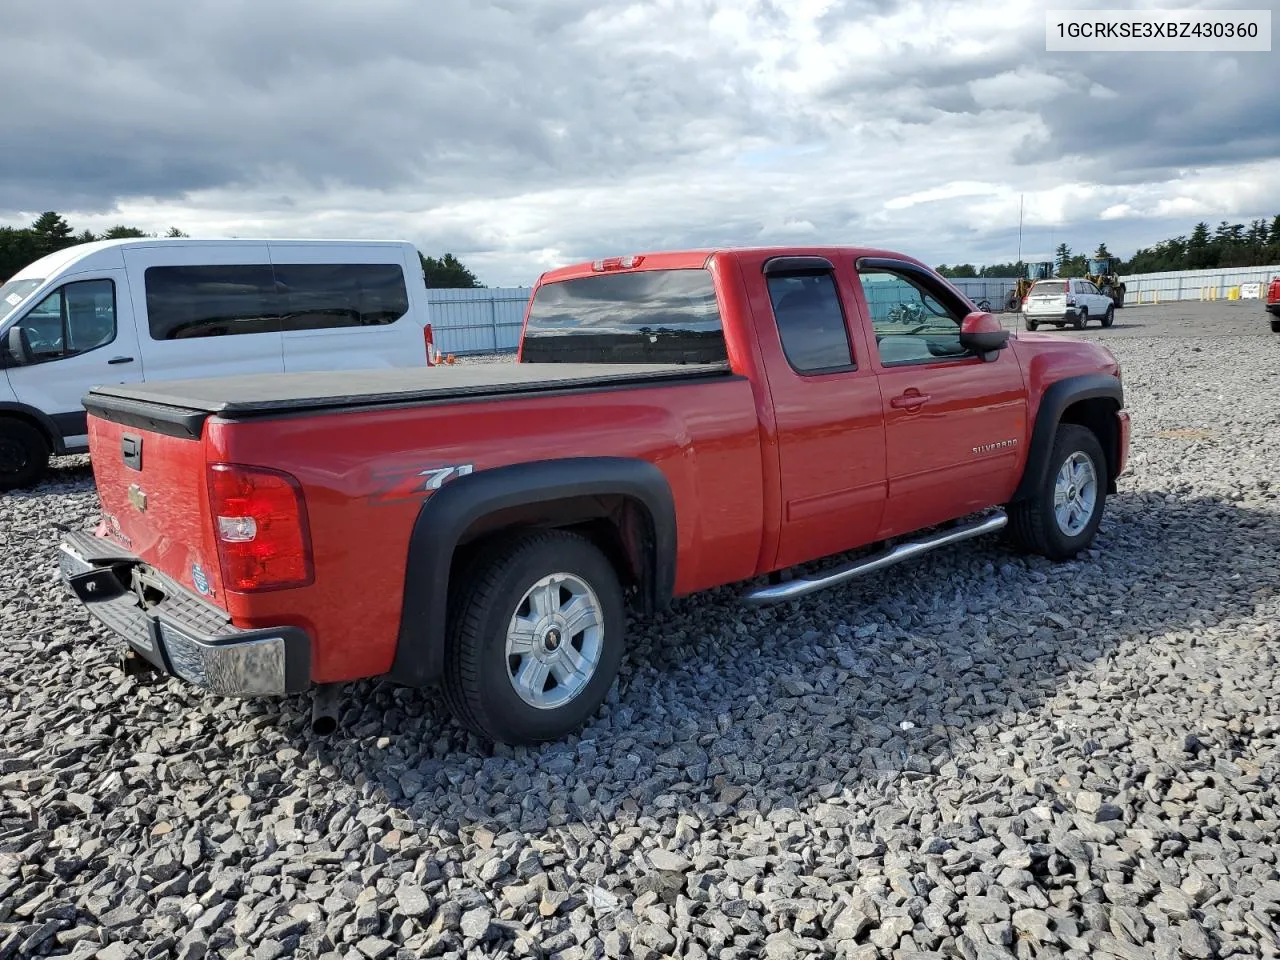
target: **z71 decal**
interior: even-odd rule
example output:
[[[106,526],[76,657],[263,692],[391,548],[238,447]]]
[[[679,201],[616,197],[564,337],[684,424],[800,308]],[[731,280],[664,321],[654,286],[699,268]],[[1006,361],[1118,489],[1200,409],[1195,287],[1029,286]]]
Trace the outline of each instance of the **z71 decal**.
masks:
[[[423,469],[413,468],[402,468],[374,474],[375,489],[368,497],[369,502],[382,504],[393,503],[420,498],[424,495],[438,490],[447,482],[472,474],[474,470],[474,464],[463,464]]]

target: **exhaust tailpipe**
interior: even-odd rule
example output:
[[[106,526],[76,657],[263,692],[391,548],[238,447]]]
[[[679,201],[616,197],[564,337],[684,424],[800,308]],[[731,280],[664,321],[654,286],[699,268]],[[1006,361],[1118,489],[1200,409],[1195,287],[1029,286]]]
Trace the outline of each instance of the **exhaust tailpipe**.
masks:
[[[341,685],[336,683],[319,685],[314,691],[311,727],[314,735],[327,736],[335,732],[338,725]]]

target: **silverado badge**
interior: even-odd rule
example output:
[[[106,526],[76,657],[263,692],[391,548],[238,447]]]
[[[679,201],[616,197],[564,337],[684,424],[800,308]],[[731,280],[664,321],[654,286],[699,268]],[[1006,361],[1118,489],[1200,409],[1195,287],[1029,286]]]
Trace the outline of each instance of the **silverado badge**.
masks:
[[[995,442],[972,447],[972,452],[976,455],[988,453],[1007,448],[1015,447],[1019,441],[1015,438]]]

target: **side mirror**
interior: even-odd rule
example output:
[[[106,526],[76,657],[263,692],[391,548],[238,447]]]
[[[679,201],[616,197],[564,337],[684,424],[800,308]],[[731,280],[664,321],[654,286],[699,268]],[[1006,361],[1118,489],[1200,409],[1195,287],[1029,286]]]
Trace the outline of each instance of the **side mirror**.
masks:
[[[998,352],[1007,346],[1009,334],[994,315],[984,312],[974,312],[967,315],[961,324],[960,343],[965,350],[978,355],[986,362],[991,362],[997,359]]]
[[[8,331],[4,342],[3,365],[7,367],[25,364],[31,362],[31,353],[24,328],[16,322]]]

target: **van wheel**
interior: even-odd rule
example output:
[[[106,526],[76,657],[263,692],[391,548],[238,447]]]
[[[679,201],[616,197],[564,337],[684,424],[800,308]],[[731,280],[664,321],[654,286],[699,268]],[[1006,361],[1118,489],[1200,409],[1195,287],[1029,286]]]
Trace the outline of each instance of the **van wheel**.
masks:
[[[1070,560],[1093,541],[1102,516],[1108,485],[1106,460],[1096,435],[1087,428],[1074,424],[1060,424],[1044,480],[1040,488],[1026,500],[1008,505],[1008,537],[1021,549],[1055,560]]]
[[[22,420],[9,418],[0,420],[0,490],[6,491],[29,486],[41,478],[47,470],[50,454],[50,448],[42,433],[32,425]]]
[[[588,539],[561,531],[550,531],[500,542],[469,565],[450,605],[443,687],[448,706],[460,722],[483,738],[508,744],[527,744],[556,739],[577,730],[599,708],[616,676],[624,646],[625,616],[621,585],[608,558]]]

